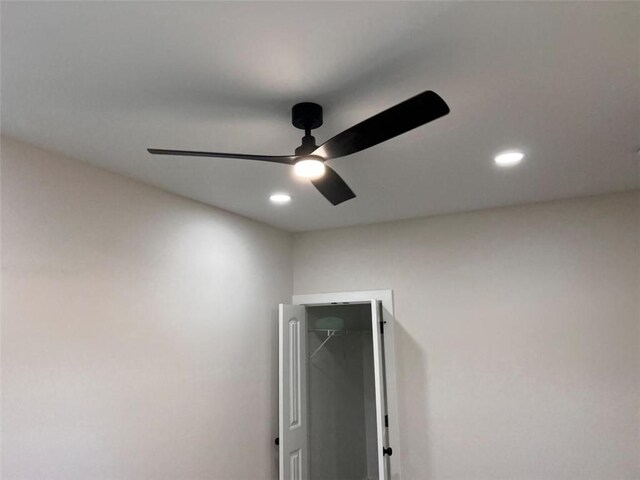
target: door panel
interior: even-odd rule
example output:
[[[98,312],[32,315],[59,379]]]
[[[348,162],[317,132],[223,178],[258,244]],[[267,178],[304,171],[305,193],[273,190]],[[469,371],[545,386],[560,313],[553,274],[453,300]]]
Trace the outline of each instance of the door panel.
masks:
[[[387,458],[383,450],[387,445],[387,439],[385,423],[385,417],[387,413],[386,406],[384,360],[384,344],[381,331],[381,316],[378,302],[375,300],[371,300],[371,312],[373,343],[374,367],[375,389],[376,417],[376,429],[378,449],[377,450],[379,480],[385,480],[389,479]]]
[[[280,304],[279,310],[279,448],[280,480],[308,480],[308,446],[307,403],[307,324],[305,307]]]

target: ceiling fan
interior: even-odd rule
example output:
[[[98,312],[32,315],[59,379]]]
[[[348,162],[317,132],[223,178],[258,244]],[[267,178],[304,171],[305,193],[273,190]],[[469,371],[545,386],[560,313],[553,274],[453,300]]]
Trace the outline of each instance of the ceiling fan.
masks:
[[[309,180],[334,206],[357,196],[341,177],[331,168],[325,164],[326,160],[347,156],[369,148],[448,114],[450,109],[441,97],[432,91],[425,91],[353,126],[328,140],[318,147],[310,131],[321,126],[323,122],[322,107],[315,103],[300,103],[293,106],[292,113],[292,122],[295,127],[306,131],[301,145],[295,149],[295,155],[278,156],[157,149],[149,148],[148,152],[152,154],[225,158],[264,161],[289,165],[293,165],[296,174]]]

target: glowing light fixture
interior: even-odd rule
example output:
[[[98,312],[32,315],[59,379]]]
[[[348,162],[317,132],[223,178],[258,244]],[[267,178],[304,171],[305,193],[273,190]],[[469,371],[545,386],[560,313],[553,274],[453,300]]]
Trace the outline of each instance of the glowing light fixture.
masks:
[[[296,162],[294,166],[294,173],[298,176],[309,179],[318,179],[324,175],[326,170],[323,159],[317,156],[309,155]]]
[[[520,163],[524,158],[524,153],[519,151],[507,151],[499,154],[494,157],[495,164],[502,167],[509,167],[514,166]]]
[[[272,203],[279,204],[286,204],[290,202],[292,197],[288,194],[284,193],[275,193],[270,196],[270,200]]]

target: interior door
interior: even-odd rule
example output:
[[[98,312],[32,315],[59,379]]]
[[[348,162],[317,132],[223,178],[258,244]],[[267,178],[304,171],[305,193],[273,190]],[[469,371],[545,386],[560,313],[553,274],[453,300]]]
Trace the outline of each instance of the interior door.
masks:
[[[292,305],[280,304],[279,309],[279,466],[279,480],[307,480],[309,476],[308,471],[307,380],[307,324],[305,307]]]
[[[386,404],[385,369],[384,362],[384,343],[382,337],[383,325],[378,302],[375,300],[371,300],[371,315],[372,323],[374,366],[376,415],[377,453],[379,480],[386,480],[389,478],[388,463],[386,455],[391,453],[391,449],[388,449],[385,421],[385,417],[387,413]]]

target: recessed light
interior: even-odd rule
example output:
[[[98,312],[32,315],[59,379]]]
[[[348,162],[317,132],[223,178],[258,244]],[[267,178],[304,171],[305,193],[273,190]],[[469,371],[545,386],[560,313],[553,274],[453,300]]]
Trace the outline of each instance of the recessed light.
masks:
[[[323,159],[320,157],[312,155],[308,155],[294,164],[294,171],[297,176],[309,179],[318,179],[324,175],[326,170]]]
[[[507,151],[499,154],[494,157],[495,164],[502,167],[509,167],[514,166],[520,163],[524,158],[524,153],[519,151]]]
[[[272,203],[279,204],[285,204],[290,202],[292,197],[288,194],[284,193],[275,193],[270,196],[270,200]]]

